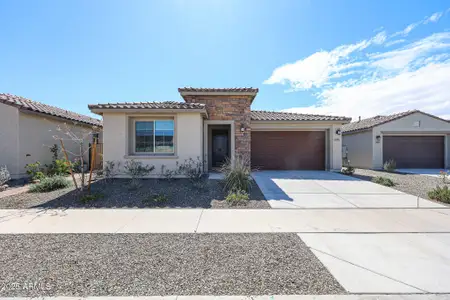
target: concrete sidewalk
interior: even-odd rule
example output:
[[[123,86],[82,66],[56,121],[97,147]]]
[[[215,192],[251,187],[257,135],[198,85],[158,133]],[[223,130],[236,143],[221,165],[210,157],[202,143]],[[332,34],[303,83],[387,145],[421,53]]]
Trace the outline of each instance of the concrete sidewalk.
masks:
[[[40,297],[39,300],[79,300],[83,299],[88,300],[395,300],[393,299],[400,300],[425,300],[423,299],[434,300],[449,299],[450,295],[448,294],[430,294],[426,295],[422,294],[387,295],[377,294],[370,295],[364,294],[366,295],[277,295],[255,296],[196,296],[198,295],[190,296],[131,296],[127,297],[125,296],[115,297],[111,296],[85,297]],[[6,297],[2,298],[0,296],[0,300],[27,300],[32,298],[21,297],[7,298]]]
[[[219,233],[226,232],[230,233],[283,232],[314,233],[425,233],[431,232],[440,233],[450,233],[450,209],[318,209],[296,210],[283,209],[271,210],[187,209],[87,209],[43,210],[29,209],[27,210],[0,210],[0,234],[43,233],[196,233]]]
[[[423,299],[434,300],[449,299],[450,295],[448,294],[431,294],[425,295],[423,294],[419,295],[415,294],[397,295],[382,295],[378,294],[370,295],[364,295],[277,295],[255,296],[196,296],[198,295],[190,296],[131,296],[109,297],[110,296],[95,297],[41,297],[40,300],[78,300],[82,299],[89,300],[163,300],[395,300],[393,299],[400,300],[425,300]],[[0,300],[27,300],[32,298],[21,297],[7,298],[0,298]]]

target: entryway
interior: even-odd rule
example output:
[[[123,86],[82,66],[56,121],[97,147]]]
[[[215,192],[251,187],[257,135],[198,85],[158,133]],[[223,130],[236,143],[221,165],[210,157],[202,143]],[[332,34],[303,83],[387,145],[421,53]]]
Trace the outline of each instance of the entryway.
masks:
[[[219,170],[227,160],[231,158],[232,150],[232,136],[231,125],[227,124],[209,124],[207,127],[207,137],[206,141],[207,147],[207,156],[208,170]]]

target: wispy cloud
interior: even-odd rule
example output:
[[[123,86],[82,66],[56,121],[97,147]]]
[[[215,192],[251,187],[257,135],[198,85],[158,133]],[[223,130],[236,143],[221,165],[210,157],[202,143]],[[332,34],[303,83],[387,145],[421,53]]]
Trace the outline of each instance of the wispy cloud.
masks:
[[[450,59],[450,32],[438,32],[414,41],[409,41],[405,38],[399,39],[393,39],[397,34],[390,35],[383,29],[374,36],[353,44],[343,45],[329,51],[322,50],[298,61],[281,66],[275,69],[272,74],[264,83],[269,84],[281,84],[290,86],[289,91],[311,91],[319,101],[314,105],[307,107],[293,107],[285,111],[311,113],[369,117],[378,114],[386,114],[411,109],[421,109],[442,116],[450,114]],[[408,33],[417,26],[438,21],[444,14],[438,12],[418,22],[411,24],[402,31]]]

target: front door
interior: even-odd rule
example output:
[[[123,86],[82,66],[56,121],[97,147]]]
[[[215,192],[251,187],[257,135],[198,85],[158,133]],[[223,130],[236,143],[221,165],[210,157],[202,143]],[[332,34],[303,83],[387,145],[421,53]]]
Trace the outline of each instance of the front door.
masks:
[[[215,167],[221,167],[226,160],[229,154],[228,151],[228,132],[224,131],[213,131],[212,138],[212,166]]]

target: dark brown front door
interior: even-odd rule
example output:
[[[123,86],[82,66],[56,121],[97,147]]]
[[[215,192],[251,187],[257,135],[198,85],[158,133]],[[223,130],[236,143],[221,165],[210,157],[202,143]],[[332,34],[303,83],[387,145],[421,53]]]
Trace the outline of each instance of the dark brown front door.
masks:
[[[251,138],[251,155],[252,167],[264,170],[325,170],[325,131],[253,131]]]
[[[383,136],[383,162],[393,159],[396,161],[397,168],[444,168],[444,136]]]
[[[213,131],[212,134],[212,166],[215,167],[221,167],[226,160],[229,154],[228,151],[228,132],[226,131]]]

